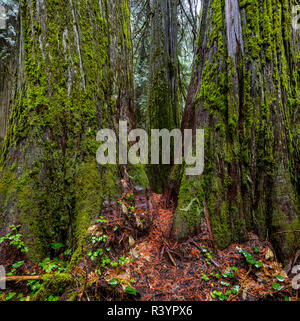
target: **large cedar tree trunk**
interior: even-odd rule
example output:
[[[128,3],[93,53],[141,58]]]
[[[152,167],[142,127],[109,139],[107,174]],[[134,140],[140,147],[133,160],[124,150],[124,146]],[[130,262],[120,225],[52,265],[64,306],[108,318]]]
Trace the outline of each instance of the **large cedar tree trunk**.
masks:
[[[300,237],[294,242],[294,233],[276,234],[279,232],[300,229],[298,187],[299,189],[299,172],[296,168],[298,162],[299,168],[299,147],[296,142],[296,115],[300,107],[299,66],[299,33],[292,29],[291,17],[292,7],[298,1],[286,0],[243,0],[204,0],[201,15],[201,25],[198,42],[198,47],[189,94],[182,125],[183,128],[205,128],[205,170],[203,175],[198,177],[185,177],[184,168],[173,170],[177,177],[168,186],[177,186],[178,198],[178,206],[175,216],[173,231],[175,237],[181,238],[197,231],[205,219],[204,210],[206,203],[215,239],[219,247],[224,248],[232,242],[247,240],[247,232],[256,232],[261,239],[271,239],[282,259],[289,257],[292,253],[295,244],[300,246]]]
[[[30,258],[37,259],[49,255],[51,242],[61,242],[69,246],[78,246],[79,251],[90,221],[99,215],[104,206],[111,206],[123,191],[120,178],[128,179],[131,173],[125,167],[113,166],[98,166],[96,160],[96,152],[99,145],[96,141],[96,131],[105,128],[115,129],[118,133],[118,119],[127,120],[129,126],[133,126],[133,104],[132,51],[129,9],[127,0],[71,0],[65,1],[43,0],[20,1],[20,28],[18,58],[19,64],[15,82],[16,86],[14,103],[10,105],[10,113],[8,129],[1,155],[0,194],[0,235],[6,233],[9,225],[20,223],[30,249]],[[138,174],[143,175],[143,172],[138,170]]]

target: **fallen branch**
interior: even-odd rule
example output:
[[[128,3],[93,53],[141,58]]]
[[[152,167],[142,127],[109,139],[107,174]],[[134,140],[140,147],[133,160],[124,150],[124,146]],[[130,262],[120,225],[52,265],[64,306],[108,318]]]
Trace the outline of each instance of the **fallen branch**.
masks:
[[[3,279],[0,279],[0,282],[5,282],[3,281],[10,282],[20,282],[25,281],[38,280],[42,280],[42,276],[9,276]]]
[[[275,235],[279,235],[293,233],[300,233],[300,230],[287,230],[289,231],[285,231],[274,233],[273,236]]]
[[[167,247],[165,245],[165,249],[171,261],[175,267],[177,267],[176,263],[171,254]]]

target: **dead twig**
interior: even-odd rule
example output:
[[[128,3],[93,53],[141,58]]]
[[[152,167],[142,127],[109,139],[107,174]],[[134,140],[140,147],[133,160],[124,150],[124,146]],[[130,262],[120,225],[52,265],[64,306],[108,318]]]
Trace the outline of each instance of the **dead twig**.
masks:
[[[216,248],[215,243],[214,237],[211,226],[210,220],[210,216],[209,211],[208,211],[206,202],[205,197],[203,201],[203,202],[205,214],[208,227],[210,238],[212,242],[213,247],[214,249]]]
[[[167,253],[171,261],[175,267],[177,267],[176,263],[169,250],[167,247],[168,246],[164,246]]]
[[[88,280],[88,272],[86,259],[84,254],[84,262],[85,276],[84,286],[82,291],[79,295],[79,301],[82,301],[83,296],[86,291]],[[82,252],[84,253],[84,250],[82,245]]]

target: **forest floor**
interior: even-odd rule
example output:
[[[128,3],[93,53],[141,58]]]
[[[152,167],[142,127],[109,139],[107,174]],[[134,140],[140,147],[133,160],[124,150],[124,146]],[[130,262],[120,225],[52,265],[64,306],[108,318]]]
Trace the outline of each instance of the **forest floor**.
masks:
[[[254,235],[249,235],[250,241],[244,244],[233,244],[224,251],[215,250],[213,244],[209,239],[209,234],[198,235],[183,242],[179,243],[169,238],[173,219],[173,210],[166,208],[162,195],[152,194],[153,208],[151,215],[152,227],[150,234],[137,244],[131,253],[136,259],[131,266],[131,274],[136,281],[135,285],[141,294],[140,300],[149,301],[161,300],[166,301],[173,300],[178,301],[210,301],[215,300],[228,301],[245,300],[249,301],[260,300],[298,300],[297,294],[291,290],[291,281],[281,264],[277,262],[270,242],[262,242]]]
[[[92,241],[86,242],[90,249],[72,270],[73,284],[66,286],[62,293],[56,293],[51,284],[52,280],[47,284],[46,289],[52,289],[43,300],[70,300],[70,293],[76,294],[73,299],[82,301],[105,300],[171,301],[255,301],[259,300],[298,301],[298,292],[292,289],[292,276],[290,272],[291,266],[285,269],[277,260],[271,244],[266,241],[262,242],[253,234],[249,234],[249,241],[243,244],[234,244],[222,251],[216,249],[208,233],[199,234],[179,243],[170,237],[173,219],[174,207],[166,205],[163,195],[151,194],[150,199],[151,207],[146,206],[146,197],[132,194],[123,195],[117,206],[105,208],[98,221],[87,230]],[[18,266],[22,257],[17,257],[8,250],[11,255],[6,265],[12,279],[18,282],[7,282],[8,288],[0,294],[0,301],[42,299],[39,296],[35,297],[42,285],[41,279],[46,273],[54,278],[65,272],[64,268],[69,263],[66,257],[46,259],[40,264],[33,264],[24,258],[23,264]],[[103,237],[105,232],[105,237],[101,244],[95,242]],[[293,263],[297,263],[300,256],[298,252]]]

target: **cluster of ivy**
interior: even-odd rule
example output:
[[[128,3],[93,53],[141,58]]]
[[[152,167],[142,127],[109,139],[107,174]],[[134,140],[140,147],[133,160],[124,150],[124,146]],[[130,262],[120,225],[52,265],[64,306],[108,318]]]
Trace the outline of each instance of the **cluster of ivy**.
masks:
[[[42,271],[48,274],[52,274],[57,275],[66,271],[67,267],[67,263],[62,259],[71,256],[71,249],[64,251],[63,255],[59,258],[50,259],[49,257],[45,259],[37,265],[42,269]],[[24,254],[28,253],[28,248],[22,239],[23,235],[19,231],[22,225],[10,225],[10,232],[4,236],[0,238],[0,244],[7,242],[8,245],[20,251],[20,253]],[[36,280],[27,280],[27,286],[31,293],[27,296],[23,293],[10,292],[4,296],[4,300],[7,301],[14,299],[15,300],[24,301],[29,298],[31,300],[42,286],[42,281]],[[21,260],[11,265],[10,271],[6,276],[15,276],[20,268],[25,267],[25,261]],[[51,243],[51,248],[54,250],[59,250],[64,247],[62,243]],[[58,301],[60,297],[50,294],[46,299],[46,301]],[[36,275],[36,271],[31,273],[32,276]]]
[[[105,270],[106,272],[108,268],[121,268],[129,264],[135,259],[131,259],[123,255],[116,259],[112,260],[110,257],[111,247],[107,244],[109,236],[103,232],[101,235],[93,235],[91,239],[92,246],[91,250],[87,252],[87,255],[95,265],[97,267],[96,271],[99,275],[103,275]],[[128,212],[127,213],[127,220],[124,225],[128,225],[128,221],[132,218],[132,216],[137,209],[137,207],[135,204],[135,198],[133,193],[130,193],[125,196],[124,200],[122,199],[118,201],[118,204],[122,206],[126,203]],[[125,292],[130,295],[137,295],[140,293],[130,285],[135,281],[130,279],[128,286],[124,287]],[[102,227],[102,231],[107,231],[108,225],[108,221],[102,216],[95,222]],[[112,288],[116,288],[119,284],[122,286],[125,281],[119,280],[113,277],[108,283]],[[116,233],[119,228],[117,225],[112,228],[112,233]]]

